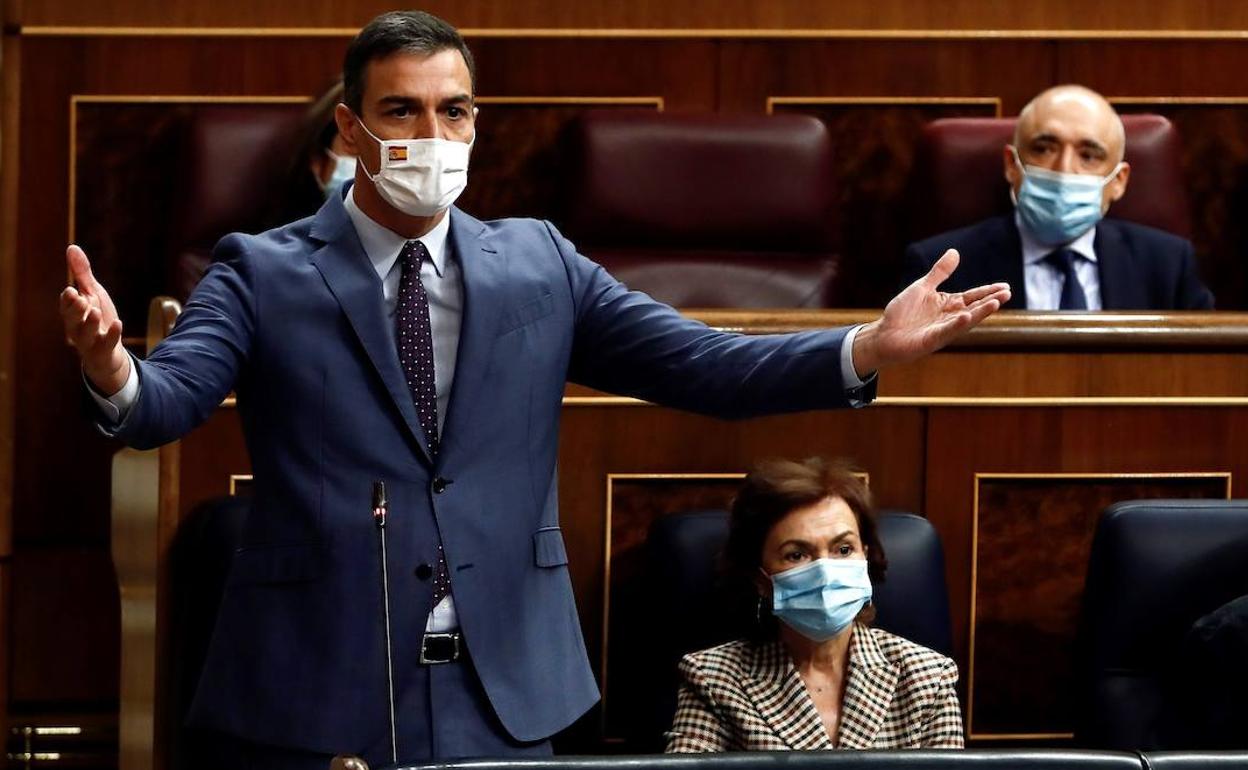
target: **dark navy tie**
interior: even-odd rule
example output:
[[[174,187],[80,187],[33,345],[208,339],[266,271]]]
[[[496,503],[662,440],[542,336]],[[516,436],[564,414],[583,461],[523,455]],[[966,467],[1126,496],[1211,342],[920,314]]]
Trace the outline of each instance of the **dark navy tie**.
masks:
[[[1075,260],[1083,258],[1071,249],[1059,249],[1046,256],[1045,261],[1054,266],[1063,276],[1062,288],[1059,306],[1059,310],[1088,310],[1086,296],[1075,272],[1074,265]]]
[[[432,457],[436,458],[439,446],[436,380],[428,297],[420,277],[421,263],[431,258],[421,241],[413,240],[405,244],[398,256],[402,266],[396,313],[396,337],[400,362]],[[433,601],[435,607],[449,592],[449,575],[439,534],[438,561],[434,574]]]

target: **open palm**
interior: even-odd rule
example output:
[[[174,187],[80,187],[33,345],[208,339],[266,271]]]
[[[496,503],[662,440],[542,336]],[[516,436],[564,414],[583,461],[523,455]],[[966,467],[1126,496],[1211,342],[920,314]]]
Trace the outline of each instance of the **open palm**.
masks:
[[[917,280],[890,301],[868,337],[869,351],[860,358],[855,350],[855,361],[860,371],[870,371],[880,367],[910,361],[940,349],[966,330],[976,325],[1000,308],[1010,297],[1009,284],[999,283],[982,286],[959,293],[940,292],[938,287],[953,273],[959,262],[958,252],[952,249],[945,252],[926,275]]]

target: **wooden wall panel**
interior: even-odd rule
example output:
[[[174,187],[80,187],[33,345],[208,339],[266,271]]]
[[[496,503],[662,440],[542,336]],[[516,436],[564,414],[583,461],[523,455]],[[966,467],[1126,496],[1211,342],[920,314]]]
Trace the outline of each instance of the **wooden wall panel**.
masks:
[[[1242,433],[1248,426],[1248,411],[1207,408],[1054,407],[1050,408],[942,408],[929,413],[924,510],[942,535],[945,549],[957,659],[964,665],[968,662],[975,475],[989,473],[1232,473],[1237,480],[1248,473],[1248,439]]]
[[[607,97],[662,97],[667,111],[715,111],[719,44],[715,41],[699,39],[572,39],[478,38],[469,37],[477,66],[479,93],[486,96]]]
[[[118,589],[107,548],[64,545],[48,548],[21,548],[12,560],[12,663],[8,694],[17,711],[37,709],[64,710],[68,704],[89,710],[109,711],[116,708],[120,633]]]
[[[1011,40],[915,39],[882,41],[862,39],[826,40],[745,40],[726,38],[721,47],[720,109],[724,111],[757,112],[764,109],[768,97],[989,97],[1002,99],[1004,114],[1015,114],[1037,90],[1051,84],[1056,69],[1055,44],[1046,40]]]
[[[1072,0],[1048,0],[1024,4],[977,0],[948,0],[940,3],[915,0],[687,0],[677,3],[648,0],[622,4],[605,0],[530,0],[502,3],[485,0],[429,0],[420,6],[463,27],[610,28],[677,29],[683,28],[804,29],[967,29],[976,30],[1065,29],[1225,30],[1248,27],[1248,11],[1239,4],[1169,0],[1141,4],[1130,0],[1108,0],[1094,4]],[[15,17],[26,25],[285,27],[355,26],[395,6],[380,0],[304,0],[282,4],[226,0],[209,3],[198,0],[130,0],[106,3],[15,0]]]
[[[1100,512],[1116,501],[1153,498],[1229,498],[1230,473],[1133,475],[1129,474],[993,474],[975,477],[975,505],[972,515],[974,545],[971,642],[965,677],[968,692],[965,722],[971,739],[1071,737],[1080,687],[1075,679],[1074,647],[1089,556]]]
[[[1174,123],[1182,139],[1182,162],[1192,226],[1192,241],[1197,254],[1203,279],[1214,291],[1218,307],[1239,308],[1248,306],[1248,262],[1243,257],[1248,251],[1248,139],[1248,96],[1230,97],[1117,97],[1116,106],[1121,112],[1145,112],[1165,115]]]

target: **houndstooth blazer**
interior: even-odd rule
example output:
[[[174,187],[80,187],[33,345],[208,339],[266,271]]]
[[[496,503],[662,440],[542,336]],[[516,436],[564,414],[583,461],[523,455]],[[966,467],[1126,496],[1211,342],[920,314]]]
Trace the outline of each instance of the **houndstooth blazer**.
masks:
[[[955,689],[958,673],[953,660],[882,630],[855,623],[850,645],[848,674],[838,734],[833,743],[784,645],[778,641],[759,643],[741,640],[686,655],[680,665],[682,678],[675,717],[668,736],[667,752],[763,751],[780,750],[927,748],[961,748],[964,742],[961,712]]]

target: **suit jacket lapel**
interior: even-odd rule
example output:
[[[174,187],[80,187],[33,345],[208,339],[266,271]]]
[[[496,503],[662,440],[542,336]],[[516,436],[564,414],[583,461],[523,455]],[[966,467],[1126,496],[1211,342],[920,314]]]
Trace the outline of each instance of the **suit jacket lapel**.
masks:
[[[1121,233],[1112,221],[1103,221],[1097,225],[1093,248],[1096,254],[1099,278],[1102,309],[1111,310],[1141,308],[1147,307],[1147,297],[1135,296],[1135,287],[1142,284],[1137,277],[1132,275],[1127,250],[1123,242]]]
[[[1003,280],[1009,283],[1011,290],[1011,298],[1002,309],[1026,309],[1027,303],[1021,240],[1013,214],[999,218],[1000,226],[994,237],[987,244],[991,269],[991,281]]]
[[[443,453],[448,461],[470,444],[462,439],[469,431],[474,410],[480,410],[483,402],[479,393],[489,366],[500,322],[507,303],[507,261],[486,236],[483,223],[456,208],[451,211],[451,223],[448,241],[453,255],[459,259],[464,287],[464,309],[452,390],[443,432]]]
[[[810,697],[787,651],[779,640],[754,645],[755,656],[751,670],[744,680],[744,688],[764,722],[772,727],[778,737],[793,750],[808,750],[829,749],[833,747],[818,711]]]
[[[389,320],[385,315],[382,283],[366,255],[340,197],[332,195],[315,217],[309,236],[323,242],[323,246],[312,254],[311,259],[342,308],[371,363],[380,377],[408,431],[429,460],[430,454],[398,357]]]
[[[842,704],[840,725],[838,733],[838,748],[867,749],[871,747],[887,715],[894,694],[899,673],[898,667],[889,662],[880,649],[870,628],[855,623],[850,649],[848,679]]]

